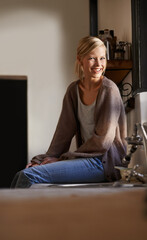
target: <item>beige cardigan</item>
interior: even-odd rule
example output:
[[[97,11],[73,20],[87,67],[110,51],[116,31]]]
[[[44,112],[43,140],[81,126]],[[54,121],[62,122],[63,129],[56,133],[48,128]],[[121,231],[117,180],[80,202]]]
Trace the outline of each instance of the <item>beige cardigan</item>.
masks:
[[[67,89],[66,93],[64,97],[62,109],[60,117],[52,141],[46,154],[42,154],[34,157],[32,160],[38,162],[38,163],[42,161],[44,157],[48,156],[63,159],[79,158],[80,157],[94,157],[96,156],[100,158],[103,164],[105,172],[105,175],[108,181],[112,181],[120,179],[120,175],[119,171],[114,168],[114,166],[123,166],[122,160],[126,154],[126,144],[125,140],[126,126],[126,122],[124,108],[120,94],[118,88],[115,83],[105,77],[104,77],[96,100],[95,111],[94,115],[95,123],[95,127],[93,136],[86,142],[82,143],[80,132],[80,125],[78,119],[78,112],[77,85],[79,80],[71,83]],[[74,152],[69,152],[70,145],[72,139],[76,134],[77,146],[77,150]]]

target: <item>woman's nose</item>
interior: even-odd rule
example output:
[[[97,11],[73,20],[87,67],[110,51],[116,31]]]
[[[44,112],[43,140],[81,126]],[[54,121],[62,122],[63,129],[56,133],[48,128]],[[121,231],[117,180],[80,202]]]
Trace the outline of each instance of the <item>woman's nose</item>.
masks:
[[[100,62],[98,58],[95,58],[95,63],[98,67],[100,64]]]

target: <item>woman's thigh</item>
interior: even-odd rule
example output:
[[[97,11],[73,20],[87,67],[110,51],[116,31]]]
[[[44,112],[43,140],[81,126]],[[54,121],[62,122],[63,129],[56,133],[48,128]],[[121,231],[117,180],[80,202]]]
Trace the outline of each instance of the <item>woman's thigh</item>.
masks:
[[[24,170],[23,171],[24,175],[28,178],[31,184],[38,183],[80,183],[97,182],[101,182],[105,180],[104,174],[104,170],[101,161],[97,158],[89,158],[85,159],[81,158],[79,159],[67,160],[38,166],[29,168]]]

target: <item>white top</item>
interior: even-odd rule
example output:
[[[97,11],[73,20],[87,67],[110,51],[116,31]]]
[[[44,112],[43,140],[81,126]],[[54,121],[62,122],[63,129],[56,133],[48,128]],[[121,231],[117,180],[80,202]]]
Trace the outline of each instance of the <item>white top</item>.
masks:
[[[94,112],[96,100],[90,105],[86,106],[88,105],[83,104],[80,98],[79,92],[79,88],[77,86],[78,103],[78,116],[80,124],[80,127],[82,139],[85,143],[93,134],[94,128]]]

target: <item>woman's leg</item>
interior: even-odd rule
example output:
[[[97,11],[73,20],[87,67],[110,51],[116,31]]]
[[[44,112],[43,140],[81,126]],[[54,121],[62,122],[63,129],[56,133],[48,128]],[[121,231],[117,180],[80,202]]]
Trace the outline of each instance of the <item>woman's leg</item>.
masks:
[[[66,183],[88,183],[101,182],[105,181],[104,170],[101,161],[97,158],[82,158],[78,159],[68,160],[37,166],[28,168],[21,171],[17,174],[16,175],[12,183],[11,187],[26,188],[30,187],[32,184],[39,183],[59,183],[57,184]]]

